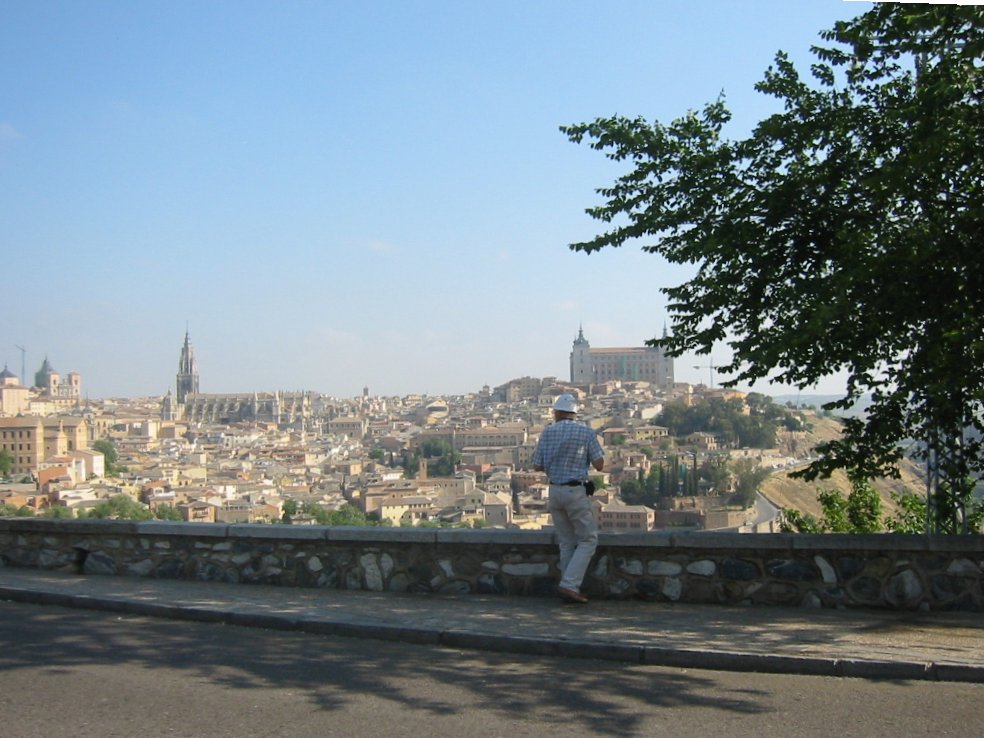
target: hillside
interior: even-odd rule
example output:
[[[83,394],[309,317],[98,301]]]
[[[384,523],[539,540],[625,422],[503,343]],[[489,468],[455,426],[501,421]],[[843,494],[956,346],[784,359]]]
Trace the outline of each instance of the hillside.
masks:
[[[818,490],[835,489],[846,495],[850,490],[850,484],[844,472],[838,472],[828,479],[820,479],[810,482],[789,478],[787,470],[779,470],[763,483],[761,490],[764,495],[779,507],[790,508],[819,517],[821,512],[817,497]],[[835,419],[810,415],[806,418],[812,427],[809,431],[790,433],[781,432],[779,436],[779,448],[791,455],[801,458],[820,443],[838,438],[841,424]],[[891,493],[907,490],[918,493],[924,493],[924,483],[918,474],[920,470],[918,466],[908,461],[903,466],[901,479],[877,479],[872,484],[879,492],[886,512],[890,514],[895,511],[896,506],[891,499]]]

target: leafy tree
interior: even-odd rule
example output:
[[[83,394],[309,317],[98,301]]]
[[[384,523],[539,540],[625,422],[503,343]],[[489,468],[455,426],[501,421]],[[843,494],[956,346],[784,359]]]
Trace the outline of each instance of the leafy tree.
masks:
[[[784,510],[781,526],[787,532],[824,533],[843,533],[862,534],[883,532],[886,522],[883,517],[883,507],[877,491],[867,481],[855,480],[846,499],[838,490],[820,490],[817,495],[823,513],[819,520],[808,514],[804,514],[794,510]]]
[[[11,505],[3,504],[0,507],[0,517],[9,517],[13,516],[20,517],[27,517],[34,516],[34,512],[31,507],[26,506],[16,507]]]
[[[643,480],[623,479],[619,486],[619,495],[626,504],[641,504],[653,507],[658,507],[661,496],[699,495],[702,480],[713,490],[719,493],[729,490],[734,480],[737,488],[736,502],[751,505],[762,482],[768,476],[769,470],[759,467],[753,460],[741,459],[729,463],[723,455],[717,458],[706,460],[699,466],[687,465],[675,456],[652,467],[648,475]]]
[[[368,456],[376,462],[383,463],[386,457],[385,451],[381,448],[374,448],[369,451]]]
[[[385,525],[376,514],[368,516],[356,507],[348,503],[333,511],[313,502],[308,502],[300,504],[295,500],[285,500],[284,507],[283,521],[287,521],[290,517],[299,514],[309,515],[315,519],[319,525],[342,526],[357,526],[361,527]]]
[[[313,503],[305,503],[302,507],[302,512],[313,517],[319,525],[331,525],[332,512],[321,506]]]
[[[119,494],[99,503],[89,511],[87,517],[92,518],[102,518],[132,520],[151,520],[153,516],[149,509],[144,505],[135,501],[126,494]]]
[[[699,492],[699,475],[693,467],[683,467],[683,490],[685,495],[692,496],[696,496]]]
[[[457,465],[460,461],[460,455],[447,440],[436,438],[426,439],[421,445],[420,450],[421,455],[428,460],[428,474],[435,476],[449,476],[453,475]]]
[[[60,519],[70,519],[76,517],[72,509],[62,505],[53,505],[48,507],[47,507],[41,515],[40,517]]]
[[[664,469],[660,464],[660,475],[658,479],[658,485],[659,495],[664,496],[678,496],[680,492],[680,462],[679,457],[674,455],[668,459],[668,466]]]
[[[337,510],[329,513],[327,524],[337,526],[369,526],[375,524],[371,521],[369,521],[364,513],[353,505],[346,503]]]
[[[984,466],[984,255],[980,235],[984,229],[984,118],[980,106],[984,93],[984,22],[979,7],[882,3],[820,35],[827,46],[813,48],[812,80],[804,80],[785,54],[780,52],[756,89],[780,101],[783,109],[759,122],[747,139],[729,140],[722,133],[731,116],[722,98],[667,125],[618,116],[561,128],[573,142],[590,141],[591,147],[632,168],[599,192],[608,201],[587,211],[611,229],[571,248],[586,253],[638,239],[654,239],[641,247],[673,263],[696,265],[694,278],[667,290],[673,333],[655,341],[676,357],[687,351],[708,355],[719,342],[732,348],[728,385],[767,379],[806,388],[842,371],[847,377],[846,394],[827,409],[849,409],[864,393],[872,396],[866,416],[847,418],[842,436],[820,447],[821,457],[798,475],[813,480],[841,467],[858,480],[897,474],[904,439],[918,439],[914,454],[926,461],[932,480],[931,530],[965,530],[968,516],[958,510]]]
[[[445,477],[451,476],[455,473],[456,464],[451,457],[443,456],[433,460],[428,461],[428,476]]]
[[[451,444],[443,438],[431,438],[424,441],[420,446],[421,455],[426,458],[433,458],[442,456],[450,453],[452,449]]]
[[[885,530],[896,533],[921,534],[926,532],[927,510],[925,498],[908,490],[890,495],[898,507],[898,511],[892,516],[883,516],[881,499],[867,482],[855,482],[846,500],[839,492],[828,490],[819,492],[818,497],[822,510],[821,519],[793,510],[783,510],[782,529],[788,532],[833,533],[873,533]],[[972,530],[979,530],[981,523],[978,510],[970,516],[969,524]]]
[[[370,526],[385,527],[391,527],[393,524],[390,519],[382,518],[378,510],[365,514],[366,524]]]
[[[107,466],[114,464],[118,459],[118,453],[114,443],[108,439],[102,439],[95,441],[92,445],[93,449],[103,454]]]
[[[92,445],[93,449],[103,454],[105,465],[105,474],[108,476],[114,476],[126,470],[125,467],[116,466],[119,456],[114,443],[108,439],[102,439],[95,441]]]
[[[884,511],[880,495],[867,480],[855,480],[848,496],[847,515],[852,531],[858,533],[875,533],[884,529]]]
[[[825,530],[822,523],[814,516],[808,513],[803,513],[794,509],[789,508],[781,510],[780,519],[780,529],[784,532],[793,532],[819,534],[830,531]]]
[[[619,490],[620,497],[626,504],[633,505],[644,504],[646,498],[644,485],[638,480],[629,478],[624,480],[620,483]]]
[[[643,481],[643,495],[645,504],[654,505],[657,503],[659,497],[666,495],[672,495],[676,493],[676,489],[670,490],[667,478],[667,471],[663,464],[662,463],[651,467],[649,472]],[[675,457],[671,462],[676,463]]]
[[[6,477],[10,472],[12,470],[15,460],[14,456],[6,449],[0,449],[0,476]]]
[[[705,461],[700,468],[700,474],[701,478],[706,479],[711,489],[720,494],[726,492],[730,487],[732,476],[731,470],[726,462],[726,457],[720,456]]]
[[[823,513],[820,523],[825,532],[842,533],[847,533],[851,532],[848,520],[846,499],[836,490],[820,490],[817,495],[818,500],[821,506]]]
[[[786,430],[792,432],[807,430],[808,426],[800,416],[789,413],[785,415],[782,421],[782,427]]]
[[[979,532],[984,521],[984,503],[974,497],[974,480],[968,478],[962,481],[945,479],[938,480],[935,493],[930,500],[929,511],[929,518],[934,522],[935,532],[949,534]],[[939,468],[934,472],[939,476]]]
[[[762,483],[769,475],[769,470],[759,465],[755,460],[742,458],[733,462],[733,472],[735,476],[735,502],[745,507],[749,507],[755,503],[756,497]]]
[[[666,426],[674,436],[687,436],[695,432],[713,433],[723,438],[727,445],[742,447],[769,448],[775,445],[777,428],[783,423],[788,414],[784,409],[772,402],[770,398],[749,403],[747,414],[745,402],[739,399],[723,400],[719,398],[713,398],[687,406],[681,402],[669,403],[654,420],[654,424]]]
[[[828,531],[836,533],[873,533],[883,530],[881,501],[877,492],[868,482],[858,480],[854,482],[846,498],[837,490],[823,490],[818,493],[818,499],[824,512],[823,521]]]
[[[409,479],[413,478],[419,473],[421,457],[418,452],[407,452],[405,451],[402,456],[400,464],[404,470],[404,476]]]
[[[898,505],[899,509],[895,516],[886,521],[887,528],[892,532],[912,534],[920,534],[925,532],[926,526],[926,508],[925,499],[909,491],[905,491],[900,494],[892,493],[892,499]]]
[[[162,520],[178,522],[182,521],[183,518],[179,510],[175,507],[171,505],[160,505],[153,511],[153,517],[158,520]]]
[[[675,485],[671,489],[670,476],[670,470],[661,461],[655,474],[656,484],[656,488],[658,496],[666,496],[676,494]],[[651,470],[649,479],[647,479],[647,488],[651,488],[653,473]],[[674,457],[673,464],[677,463]]]

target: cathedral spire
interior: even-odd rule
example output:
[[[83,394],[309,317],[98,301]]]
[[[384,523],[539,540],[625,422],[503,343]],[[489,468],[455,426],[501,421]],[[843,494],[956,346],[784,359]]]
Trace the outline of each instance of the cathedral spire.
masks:
[[[193,349],[191,345],[189,332],[187,328],[179,362],[178,373],[176,379],[176,399],[179,404],[183,404],[189,394],[197,394],[199,390],[199,380],[197,366]]]

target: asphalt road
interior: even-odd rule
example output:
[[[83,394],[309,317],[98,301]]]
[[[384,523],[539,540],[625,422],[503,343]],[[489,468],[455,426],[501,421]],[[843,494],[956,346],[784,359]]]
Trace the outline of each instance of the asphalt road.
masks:
[[[5,738],[109,736],[429,736],[463,738],[494,736],[727,736],[731,738],[770,736],[961,736],[981,734],[984,684],[866,680],[671,669],[595,661],[452,650],[394,643],[125,616],[109,613],[0,602],[0,734]]]

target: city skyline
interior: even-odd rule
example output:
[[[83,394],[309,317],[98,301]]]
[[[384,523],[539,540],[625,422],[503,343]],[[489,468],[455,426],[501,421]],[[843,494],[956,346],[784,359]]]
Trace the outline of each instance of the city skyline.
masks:
[[[106,2],[92,9],[61,1],[8,6],[0,40],[5,105],[0,108],[0,242],[4,245],[9,312],[0,336],[0,360],[20,375],[24,349],[28,379],[46,356],[60,372],[78,371],[90,397],[160,396],[173,389],[182,335],[190,331],[205,393],[298,388],[351,397],[367,385],[375,395],[463,394],[525,375],[566,378],[571,342],[581,325],[593,346],[640,346],[670,322],[660,288],[680,283],[689,273],[632,247],[586,256],[565,248],[600,229],[584,212],[620,170],[599,154],[568,142],[557,127],[615,113],[667,121],[724,95],[735,116],[729,135],[741,136],[774,105],[752,89],[780,49],[787,51],[805,75],[819,31],[870,8],[872,3],[825,0],[745,4],[706,2],[626,3],[603,11],[587,2],[468,6],[439,2],[330,7],[252,3],[183,4]],[[711,367],[728,361],[721,355],[678,358],[676,380],[707,384]],[[817,391],[839,393],[844,383],[834,380]]]

